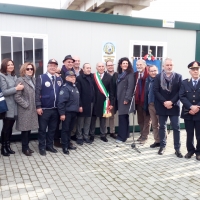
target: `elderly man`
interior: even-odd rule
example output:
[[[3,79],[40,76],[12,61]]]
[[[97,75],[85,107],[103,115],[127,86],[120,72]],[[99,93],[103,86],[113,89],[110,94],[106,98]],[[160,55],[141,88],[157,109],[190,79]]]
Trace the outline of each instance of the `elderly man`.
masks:
[[[200,111],[199,113],[200,105],[200,97],[199,93],[200,83],[199,79],[200,71],[199,73],[200,62],[194,61],[188,65],[190,76],[191,74],[191,79],[189,79],[183,80],[179,93],[179,96],[182,103],[183,104],[181,116],[184,120],[186,132],[187,132],[187,136],[186,145],[188,153],[184,157],[188,159],[192,157],[195,152],[197,158],[195,159],[200,160]],[[194,145],[194,132],[195,130],[197,144],[195,149]]]
[[[91,74],[91,67],[89,63],[85,63],[83,66],[83,74],[80,74],[77,78],[77,87],[79,91],[80,95],[80,110],[83,111],[78,114],[77,133],[77,138],[76,143],[80,145],[83,145],[83,142],[90,144],[91,142],[89,136],[90,124],[91,122],[92,110],[95,99],[94,83],[93,74]],[[83,133],[82,131],[83,128]]]
[[[158,152],[159,155],[163,155],[165,151],[166,141],[166,125],[168,117],[170,118],[172,129],[173,127],[175,153],[177,157],[182,158],[183,157],[180,151],[180,145],[181,147],[180,138],[180,126],[179,121],[180,109],[179,92],[182,80],[182,76],[179,74],[174,72],[173,70],[174,66],[173,62],[171,58],[166,58],[163,63],[163,71],[159,74],[156,77],[154,81],[155,106],[156,112],[159,117],[159,128],[160,144],[160,148]]]
[[[115,102],[116,98],[116,83],[118,75],[118,73],[116,72],[114,72],[114,65],[112,61],[110,60],[109,59],[106,63],[107,73],[111,75],[112,76],[111,87],[113,87],[113,93],[114,91],[113,95],[114,101],[113,99],[114,106],[113,104],[113,109],[111,110],[112,116],[108,118],[109,122],[110,133],[110,137],[114,138],[115,140],[116,138],[115,131],[115,127],[114,120],[116,112],[116,106]]]
[[[144,109],[148,115],[149,113],[151,118],[153,131],[154,137],[154,143],[149,146],[152,148],[158,147],[160,146],[160,142],[158,130],[159,130],[158,116],[156,115],[155,104],[155,97],[153,92],[154,80],[156,76],[158,73],[158,68],[154,65],[150,65],[148,71],[149,75],[147,79],[146,78],[145,89],[145,98]]]
[[[73,68],[75,72],[76,76],[78,76],[82,73],[83,73],[82,69],[80,67],[80,58],[77,56],[73,56],[74,62],[75,60]]]
[[[53,141],[56,128],[58,121],[58,115],[57,104],[58,96],[62,83],[62,79],[59,77],[55,76],[57,70],[58,64],[58,63],[55,59],[51,59],[48,63],[47,69],[47,73],[44,74],[39,76],[36,80],[36,89],[35,87],[36,94],[35,98],[39,124],[38,136],[39,146],[39,151],[40,155],[45,156],[46,154],[46,150],[51,152],[53,153],[57,153],[57,150],[53,148]],[[46,132],[46,131],[48,127],[48,132]]]
[[[104,111],[107,111],[107,107],[105,108],[104,106],[108,104],[108,100],[112,98],[109,96],[108,98],[108,95],[110,91],[110,86],[111,78],[112,78],[109,74],[105,72],[105,67],[103,63],[102,62],[98,62],[96,66],[97,71],[94,75],[94,84],[95,96],[95,100],[94,104],[92,120],[91,119],[90,133],[91,137],[90,138],[91,141],[94,141],[95,129],[96,122],[97,116],[100,120],[100,139],[105,142],[109,142],[108,141],[106,137],[107,132],[106,121],[106,117],[103,115],[105,114]],[[109,109],[112,109],[112,106],[110,106]]]
[[[145,89],[145,83],[148,76],[148,69],[145,61],[141,59],[136,62],[137,72],[134,73],[134,75],[135,85],[137,83],[135,95],[135,102],[137,114],[138,122],[140,129],[140,134],[141,134],[137,141],[140,141],[141,144],[143,144],[147,141],[149,133],[150,133],[150,115],[147,114],[144,109],[144,105]],[[138,83],[137,81],[138,80]]]

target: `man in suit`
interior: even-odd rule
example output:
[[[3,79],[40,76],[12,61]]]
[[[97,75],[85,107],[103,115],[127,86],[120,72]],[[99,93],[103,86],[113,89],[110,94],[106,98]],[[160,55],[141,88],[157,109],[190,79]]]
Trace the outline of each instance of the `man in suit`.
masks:
[[[182,84],[179,92],[179,96],[182,103],[183,104],[181,116],[184,120],[186,132],[187,134],[186,145],[188,153],[184,157],[188,159],[192,157],[195,152],[196,156],[196,160],[200,160],[200,111],[199,113],[200,105],[200,83],[199,79],[200,71],[199,73],[200,62],[194,61],[188,65],[188,66],[191,77],[191,79],[186,79],[182,81]],[[195,131],[197,143],[196,148],[194,146],[194,129]]]
[[[106,119],[105,115],[103,118],[104,112],[104,102],[108,101],[110,99],[111,101],[111,96],[109,96],[109,98],[102,93],[102,87],[104,86],[108,94],[110,91],[110,83],[112,78],[109,74],[105,72],[105,67],[103,63],[102,62],[98,62],[96,66],[97,71],[94,75],[94,84],[95,96],[95,100],[93,110],[93,114],[91,122],[90,131],[90,135],[91,135],[90,139],[92,143],[94,140],[95,128],[97,116],[100,120],[100,139],[105,142],[109,142],[108,141],[106,137],[107,131],[106,123]],[[109,109],[112,109],[112,106],[109,106]]]
[[[156,113],[159,117],[159,124],[160,148],[158,152],[159,155],[163,155],[165,151],[166,141],[166,125],[168,117],[170,118],[172,129],[173,127],[175,153],[177,157],[182,158],[183,157],[180,151],[180,145],[181,147],[180,138],[180,126],[179,122],[180,108],[179,91],[181,84],[182,80],[182,76],[179,74],[174,72],[173,70],[174,66],[173,62],[171,58],[166,58],[163,63],[163,71],[155,77],[154,84],[155,105]]]

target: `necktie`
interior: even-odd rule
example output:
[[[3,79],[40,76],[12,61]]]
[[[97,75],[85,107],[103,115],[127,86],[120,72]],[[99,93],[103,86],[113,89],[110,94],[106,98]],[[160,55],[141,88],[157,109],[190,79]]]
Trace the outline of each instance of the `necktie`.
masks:
[[[102,74],[100,74],[100,78],[102,79]]]
[[[54,75],[53,77],[52,75],[52,82],[54,86],[55,79]]]
[[[141,99],[142,89],[142,75],[143,74],[139,73],[139,81],[138,79],[139,85],[139,99]]]
[[[197,81],[193,81],[193,85],[196,90]]]

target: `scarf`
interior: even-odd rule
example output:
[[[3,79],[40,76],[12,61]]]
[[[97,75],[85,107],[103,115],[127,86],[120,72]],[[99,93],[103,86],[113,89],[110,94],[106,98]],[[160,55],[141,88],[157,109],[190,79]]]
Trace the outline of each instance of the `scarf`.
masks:
[[[175,74],[173,71],[169,77],[168,78],[164,70],[161,72],[161,88],[164,90],[166,90],[170,92],[172,91],[172,82]]]
[[[135,104],[142,105],[143,107],[144,103],[144,99],[145,87],[145,83],[146,79],[148,76],[148,69],[146,66],[143,74],[143,76],[140,81],[139,79],[138,82],[135,94]],[[138,74],[140,73],[136,72],[136,81],[138,78]],[[141,90],[141,94],[140,92]]]
[[[65,65],[63,65],[61,71],[65,72],[63,73],[65,74],[68,70],[69,72],[69,69],[66,68]],[[72,71],[76,74],[74,69],[73,66],[71,70],[70,68],[70,71]]]
[[[121,82],[126,76],[127,74],[127,72],[125,71],[120,74],[118,74],[117,83]]]

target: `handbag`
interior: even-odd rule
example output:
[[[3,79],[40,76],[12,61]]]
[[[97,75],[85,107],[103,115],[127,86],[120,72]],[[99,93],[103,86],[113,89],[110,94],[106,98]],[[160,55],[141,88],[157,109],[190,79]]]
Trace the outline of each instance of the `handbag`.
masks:
[[[5,117],[5,115],[8,110],[8,109],[5,98],[2,92],[1,87],[0,89],[0,119],[4,119]]]

